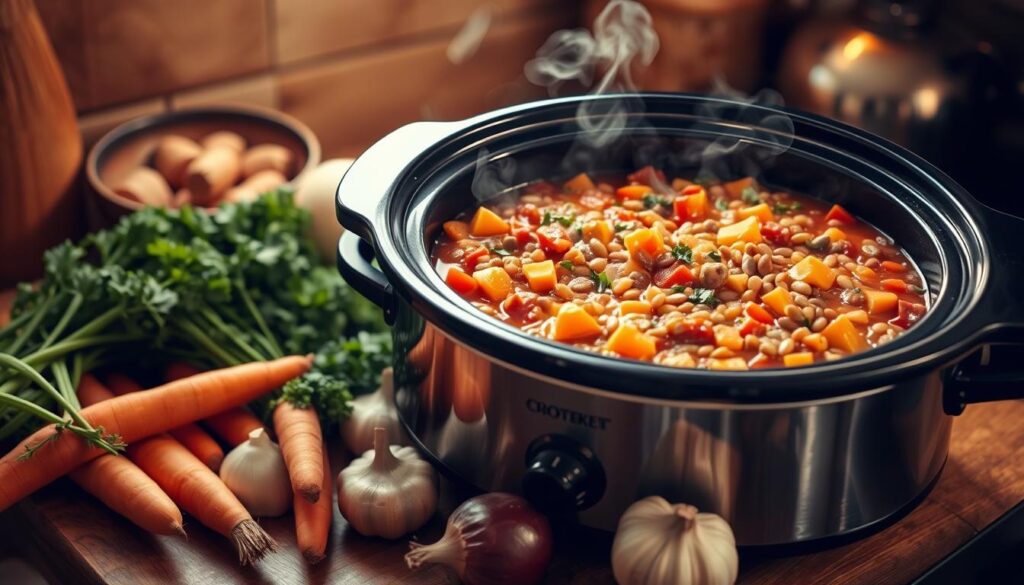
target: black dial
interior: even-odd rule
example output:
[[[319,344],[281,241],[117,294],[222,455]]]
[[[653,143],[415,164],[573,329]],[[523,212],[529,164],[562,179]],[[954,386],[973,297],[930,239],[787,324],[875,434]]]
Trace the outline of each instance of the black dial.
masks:
[[[574,439],[560,435],[545,435],[533,441],[526,453],[526,470],[522,479],[522,489],[525,496],[534,506],[545,512],[563,514],[586,509],[598,502],[604,493],[606,484],[605,474],[601,465],[591,450]]]

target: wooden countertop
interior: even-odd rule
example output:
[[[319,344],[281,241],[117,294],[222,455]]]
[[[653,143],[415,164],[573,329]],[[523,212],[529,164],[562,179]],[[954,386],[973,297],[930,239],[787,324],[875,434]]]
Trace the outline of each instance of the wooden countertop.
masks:
[[[289,583],[376,584],[405,583],[433,585],[457,583],[454,577],[437,567],[414,573],[406,568],[402,558],[408,544],[365,538],[348,529],[336,509],[328,559],[314,567],[306,567],[295,547],[291,516],[262,522],[282,548],[254,568],[239,569],[228,541],[187,519],[188,540],[146,535],[64,480],[42,491],[1,517],[0,531],[56,583],[148,584],[165,583]],[[923,503],[900,521],[860,541],[824,551],[781,558],[742,559],[739,584],[839,583],[871,585],[905,583],[919,576],[1024,499],[1024,401],[972,405],[954,424],[950,457],[939,481]],[[589,534],[562,539],[545,581],[554,584],[613,584],[608,562],[609,536]],[[438,518],[417,535],[427,543],[438,538],[444,525]],[[338,465],[343,456],[333,458]]]

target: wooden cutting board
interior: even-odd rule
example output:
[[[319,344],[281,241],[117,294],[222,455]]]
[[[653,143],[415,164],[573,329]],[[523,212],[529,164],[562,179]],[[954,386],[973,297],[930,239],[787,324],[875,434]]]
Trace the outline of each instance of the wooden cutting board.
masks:
[[[407,549],[407,542],[365,538],[350,530],[336,509],[328,559],[314,567],[306,567],[295,547],[291,516],[261,522],[282,548],[254,568],[239,569],[228,541],[187,519],[188,540],[146,535],[64,480],[54,484],[0,517],[0,532],[55,583],[144,584],[326,583],[351,585],[404,583],[438,585],[458,582],[448,571],[437,567],[414,573],[406,568],[402,558]],[[917,577],[958,548],[1024,498],[1024,401],[971,405],[954,425],[950,458],[937,485],[920,506],[894,524],[862,540],[825,551],[778,558],[754,558],[742,554],[740,584],[903,584]],[[614,583],[608,563],[610,536],[588,532],[560,536],[559,548],[547,574],[546,583],[602,585]],[[415,535],[426,543],[435,540],[444,529],[440,517]],[[444,482],[442,497],[450,502],[458,498],[450,484]],[[345,454],[333,453],[336,468],[346,461]]]

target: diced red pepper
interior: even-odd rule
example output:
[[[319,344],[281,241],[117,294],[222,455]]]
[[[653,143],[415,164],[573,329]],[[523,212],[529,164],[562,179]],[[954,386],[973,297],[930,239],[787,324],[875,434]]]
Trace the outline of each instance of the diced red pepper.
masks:
[[[636,218],[636,212],[623,208],[619,208],[616,212],[617,218],[622,221],[628,221],[632,220]]]
[[[468,271],[471,272],[475,270],[477,264],[481,262],[489,259],[489,253],[486,247],[480,246],[472,250],[468,251],[464,257],[464,263]]]
[[[450,267],[446,276],[446,282],[448,286],[460,294],[465,295],[469,294],[475,291],[478,285],[475,279],[471,276],[457,267]]]
[[[666,176],[661,170],[657,170],[653,166],[649,165],[640,169],[633,173],[628,175],[627,179],[631,182],[653,186],[666,183]]]
[[[518,205],[517,204],[516,215],[525,219],[526,219],[529,224],[536,225],[541,224],[542,216],[537,206],[531,203],[523,203]]]
[[[787,243],[788,239],[788,235],[782,226],[774,222],[770,222],[762,225],[760,231],[762,237],[770,243],[776,245],[783,245]]]
[[[752,318],[747,318],[743,323],[739,329],[739,334],[744,337],[748,335],[760,335],[764,333],[765,329],[765,325],[762,323]]]
[[[923,305],[902,300],[898,300],[898,316],[888,321],[889,323],[897,326],[906,329],[916,322],[924,315],[927,308]]]
[[[758,304],[754,303],[748,303],[745,308],[744,312],[751,318],[761,323],[767,324],[771,324],[775,321],[771,314],[765,308]]]
[[[682,286],[690,284],[695,280],[692,272],[687,266],[680,264],[659,270],[654,276],[654,282],[658,287],[665,288],[676,286]]]
[[[844,224],[853,224],[856,222],[855,218],[851,214],[838,204],[834,204],[825,217],[826,222],[832,220],[836,220]]]
[[[543,226],[537,229],[536,233],[539,243],[544,250],[560,254],[569,250],[573,243],[566,237],[564,232],[559,225],[549,225]]]
[[[900,279],[884,279],[880,281],[881,287],[885,290],[897,293],[904,293],[908,291],[908,286],[906,282]]]
[[[715,343],[715,334],[711,325],[705,321],[688,321],[683,322],[681,331],[673,332],[673,336],[683,343],[702,345],[709,345]]]
[[[517,242],[520,246],[533,241],[533,236],[532,230],[526,228],[522,228],[513,231],[513,234]]]

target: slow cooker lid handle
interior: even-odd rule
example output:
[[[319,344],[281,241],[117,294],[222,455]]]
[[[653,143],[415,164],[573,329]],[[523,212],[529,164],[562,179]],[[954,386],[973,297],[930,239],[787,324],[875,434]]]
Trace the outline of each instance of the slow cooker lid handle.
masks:
[[[344,232],[339,241],[337,256],[338,270],[347,283],[359,293],[381,308],[386,322],[389,326],[393,325],[395,317],[395,306],[393,288],[383,273],[372,264],[373,254],[372,247],[364,240],[352,232]]]

